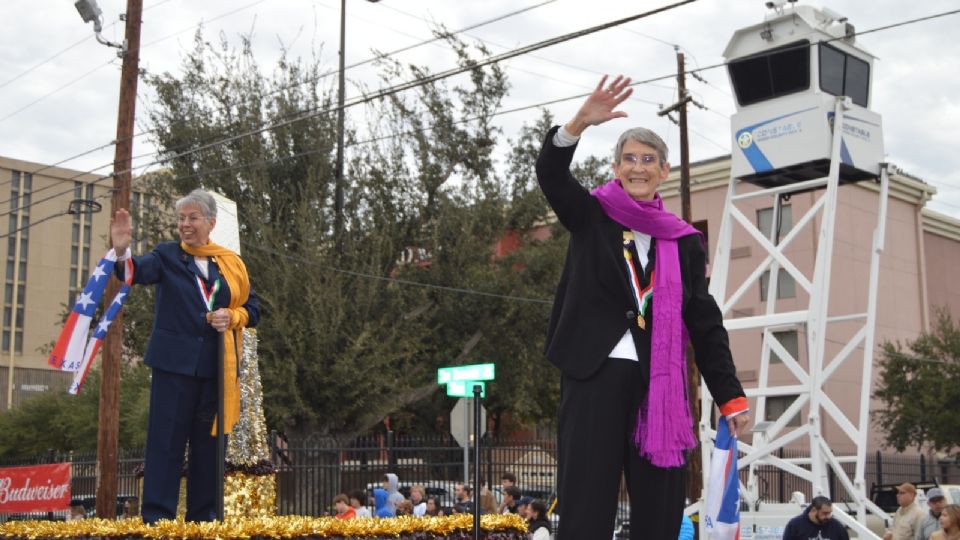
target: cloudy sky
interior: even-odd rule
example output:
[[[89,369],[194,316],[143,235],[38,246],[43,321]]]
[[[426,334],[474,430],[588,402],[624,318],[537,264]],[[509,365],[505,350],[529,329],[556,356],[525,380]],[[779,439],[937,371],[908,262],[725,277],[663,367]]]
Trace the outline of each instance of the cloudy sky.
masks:
[[[115,134],[120,65],[114,51],[97,43],[69,0],[3,0],[0,9],[0,155],[47,164],[56,163],[110,142]],[[872,108],[882,115],[887,159],[939,190],[929,207],[960,219],[960,146],[955,140],[960,117],[960,50],[955,41],[960,13],[864,35],[858,42],[878,58],[874,71]],[[519,108],[587,93],[603,73],[623,73],[639,81],[676,73],[675,44],[681,48],[691,68],[712,66],[723,61],[722,52],[735,29],[761,22],[767,11],[762,0],[700,0],[682,7],[509,60],[504,65],[512,87],[503,109]],[[669,0],[384,0],[378,2],[347,1],[347,64],[369,59],[373,50],[394,51],[429,39],[436,23],[456,31],[527,8],[521,13],[465,31],[465,39],[484,43],[496,54],[669,4]],[[194,32],[202,24],[206,38],[216,40],[220,34],[234,44],[249,33],[260,65],[270,71],[284,47],[294,56],[309,57],[315,53],[331,71],[337,64],[340,1],[333,0],[144,0],[141,68],[154,73],[179,71],[181,55],[191,48]],[[694,161],[730,153],[730,115],[736,111],[724,68],[703,71],[704,82],[688,79],[688,87],[706,110],[690,109],[691,156]],[[588,131],[579,155],[606,155],[617,134],[630,125],[647,125],[664,135],[671,149],[678,149],[678,127],[656,115],[659,104],[670,104],[677,98],[674,79],[639,86],[624,108],[631,118]],[[861,31],[959,9],[959,0],[826,0],[813,5],[825,5],[843,15]],[[433,42],[396,55],[405,63],[427,64],[436,72],[454,66],[451,51]],[[98,0],[105,19],[105,38],[122,41],[123,25],[117,21],[126,4],[124,0]],[[108,173],[114,150],[108,148],[65,162],[67,168]],[[539,115],[536,108],[497,117],[507,138]],[[357,83],[375,84],[375,68],[365,65],[347,70],[348,97],[358,95]],[[548,106],[560,121],[571,116],[581,100],[575,99]],[[141,83],[138,113],[151,104],[150,90]],[[134,155],[154,151],[147,137],[136,139]]]

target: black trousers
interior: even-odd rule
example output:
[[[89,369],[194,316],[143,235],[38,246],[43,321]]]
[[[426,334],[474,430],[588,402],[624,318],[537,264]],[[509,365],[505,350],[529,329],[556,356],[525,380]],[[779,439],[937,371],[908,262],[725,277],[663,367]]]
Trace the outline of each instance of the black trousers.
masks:
[[[686,467],[663,469],[654,466],[640,456],[633,442],[637,413],[644,393],[640,364],[635,361],[623,359],[607,359],[599,370],[589,378],[580,380],[562,375],[559,417],[558,466],[558,503],[560,516],[557,540],[607,540],[612,538],[618,504],[621,474],[625,475],[630,501],[630,528],[632,540],[674,540],[678,537],[685,496]]]
[[[149,420],[145,456],[143,494],[141,513],[144,522],[152,523],[160,519],[174,519],[176,515],[181,475],[186,445],[190,443],[188,460],[186,521],[210,521],[216,518],[216,438],[211,433],[216,410],[217,385],[214,377],[204,378],[177,374],[154,368],[152,372]]]

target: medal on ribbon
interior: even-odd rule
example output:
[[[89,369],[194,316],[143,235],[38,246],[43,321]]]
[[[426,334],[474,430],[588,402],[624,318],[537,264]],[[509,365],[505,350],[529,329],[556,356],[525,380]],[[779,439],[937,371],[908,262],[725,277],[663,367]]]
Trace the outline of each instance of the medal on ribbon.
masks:
[[[652,270],[649,283],[646,288],[641,287],[639,276],[631,249],[635,244],[634,234],[630,229],[623,231],[623,254],[628,273],[628,279],[637,308],[637,324],[640,329],[646,330],[646,322],[644,314],[648,312],[653,293],[653,287],[655,276]]]

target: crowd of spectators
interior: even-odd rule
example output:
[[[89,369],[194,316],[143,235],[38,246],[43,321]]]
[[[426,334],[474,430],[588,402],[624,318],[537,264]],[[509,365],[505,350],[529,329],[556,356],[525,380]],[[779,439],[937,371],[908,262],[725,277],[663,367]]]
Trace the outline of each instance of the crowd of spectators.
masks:
[[[552,538],[552,526],[548,516],[547,504],[530,496],[524,496],[521,488],[516,485],[516,477],[511,473],[506,473],[502,476],[500,490],[502,494],[499,503],[494,493],[484,484],[477,498],[471,485],[457,482],[454,487],[454,500],[446,505],[438,497],[428,494],[424,485],[414,485],[409,488],[409,498],[401,493],[398,476],[389,472],[383,478],[379,487],[373,488],[372,493],[357,490],[337,495],[333,500],[335,516],[340,519],[351,519],[375,517],[422,516],[442,516],[460,513],[472,513],[479,501],[480,514],[516,514],[527,520],[530,538],[534,540],[548,540]],[[372,512],[368,507],[373,506]]]

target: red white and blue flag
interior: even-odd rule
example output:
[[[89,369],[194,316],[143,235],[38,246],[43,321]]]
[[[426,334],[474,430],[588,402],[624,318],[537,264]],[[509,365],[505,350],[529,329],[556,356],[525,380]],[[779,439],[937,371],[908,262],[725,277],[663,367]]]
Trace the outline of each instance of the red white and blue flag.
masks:
[[[90,329],[95,311],[101,300],[117,259],[115,252],[112,248],[98,263],[84,289],[79,296],[48,359],[48,364],[61,370],[74,372],[74,378],[69,388],[70,394],[78,394],[93,360],[100,348],[111,323],[121,308],[132,283],[133,277],[133,263],[129,257],[125,262],[125,279],[121,288],[98,322],[91,337]]]
[[[708,540],[739,540],[740,518],[739,510],[740,500],[740,486],[737,471],[737,439],[729,431],[726,417],[721,415],[711,462],[709,481],[707,488],[705,525]]]

